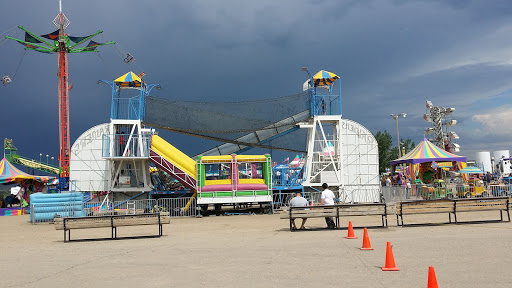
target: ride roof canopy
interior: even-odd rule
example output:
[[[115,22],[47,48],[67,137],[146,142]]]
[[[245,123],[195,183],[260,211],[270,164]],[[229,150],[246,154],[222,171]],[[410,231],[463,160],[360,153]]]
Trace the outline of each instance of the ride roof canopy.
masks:
[[[32,180],[40,182],[46,183],[55,179],[55,177],[49,176],[37,176],[28,174],[23,172],[18,169],[13,165],[4,157],[0,163],[0,184],[7,184],[20,182],[23,180]]]
[[[415,148],[405,155],[397,159],[390,162],[390,166],[407,163],[408,164],[414,164],[427,162],[438,161],[444,162],[453,161],[462,162],[466,162],[466,156],[458,156],[442,149],[438,147],[426,139],[424,138]]]

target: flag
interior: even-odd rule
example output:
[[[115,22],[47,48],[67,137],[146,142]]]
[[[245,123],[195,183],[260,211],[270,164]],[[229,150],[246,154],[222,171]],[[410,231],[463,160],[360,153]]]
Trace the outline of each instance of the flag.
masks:
[[[282,163],[289,162],[290,159],[289,158],[288,156],[287,159],[286,157]]]

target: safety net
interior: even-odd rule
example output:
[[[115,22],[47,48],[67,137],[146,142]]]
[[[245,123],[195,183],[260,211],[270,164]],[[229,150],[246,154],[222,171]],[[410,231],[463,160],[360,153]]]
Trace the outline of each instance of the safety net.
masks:
[[[308,102],[309,92],[304,92],[297,94],[274,98],[249,101],[227,102],[204,102],[177,100],[152,97],[147,97],[145,102],[146,110],[144,122],[148,125],[157,128],[216,141],[254,147],[294,151],[305,151],[305,141],[293,141],[293,135],[297,133],[297,123],[305,121],[310,118]]]

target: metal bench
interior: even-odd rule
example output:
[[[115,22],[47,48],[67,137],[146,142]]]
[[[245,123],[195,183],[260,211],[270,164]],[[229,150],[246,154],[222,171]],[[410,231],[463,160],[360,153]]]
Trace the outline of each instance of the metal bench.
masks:
[[[453,200],[440,199],[438,200],[424,200],[416,201],[398,202],[396,208],[397,226],[404,226],[403,215],[423,214],[438,213],[448,213],[449,217],[449,223],[451,223],[451,213],[455,214],[454,204]],[[399,216],[401,221],[401,225],[399,222]]]
[[[388,227],[387,218],[387,207],[385,203],[363,203],[359,204],[341,204],[335,205],[339,208],[338,216],[366,216],[377,215],[381,216],[382,223],[382,227]]]
[[[154,235],[154,237],[158,237],[162,236],[163,232],[162,224],[170,224],[170,217],[163,213],[145,213],[143,214],[111,215],[76,217],[55,218],[54,225],[56,230],[64,230],[64,242],[71,241],[70,234],[70,230],[75,229],[102,228],[111,227],[111,239],[117,239],[117,227],[128,226],[151,225],[159,225],[159,231],[158,235]],[[66,232],[68,232],[68,238],[66,241]]]
[[[493,198],[482,198],[460,199],[454,199],[455,220],[456,224],[457,222],[456,213],[463,212],[472,212],[483,211],[500,210],[500,221],[503,221],[503,211],[507,211],[508,221],[510,223],[510,215],[509,211],[510,203],[510,197],[495,197]]]
[[[292,230],[292,220],[300,218],[315,218],[334,217],[336,228],[339,228],[339,220],[340,216],[357,216],[380,215],[382,220],[382,227],[387,227],[387,209],[385,203],[364,203],[360,204],[342,204],[318,206],[290,207],[287,213],[281,214],[280,219],[289,219],[290,223],[290,230]]]
[[[448,213],[449,217],[449,223],[452,223],[451,218],[452,213],[454,216],[454,222],[458,224],[457,217],[457,213],[466,212],[472,212],[496,210],[500,210],[500,221],[503,221],[503,211],[507,211],[508,220],[510,223],[510,216],[509,211],[510,201],[510,197],[496,197],[492,198],[482,198],[460,199],[452,199],[450,200],[446,199],[432,200],[410,201],[398,202],[396,210],[397,222],[398,226],[404,226],[403,215],[439,213]],[[400,225],[399,217],[401,221]]]
[[[288,213],[281,214],[281,219],[289,219],[290,231],[293,231],[292,220],[300,218],[314,218],[335,217],[335,227],[339,227],[339,216],[338,211],[339,211],[335,205],[324,205],[322,206],[315,206],[293,207],[289,207]]]

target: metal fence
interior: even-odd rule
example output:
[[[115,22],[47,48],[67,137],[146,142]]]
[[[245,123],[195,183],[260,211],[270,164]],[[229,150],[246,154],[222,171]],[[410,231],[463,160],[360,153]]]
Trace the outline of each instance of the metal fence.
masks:
[[[360,186],[356,185],[348,185],[343,187],[340,193],[338,198],[341,203],[378,203],[383,202],[382,197],[380,185],[364,185]]]
[[[87,216],[87,212],[84,208],[84,203],[80,202],[75,203],[69,202],[71,203],[52,203],[30,204],[30,221],[32,224],[44,222],[49,222],[53,221],[54,217],[58,215],[62,217],[80,217]]]
[[[181,198],[161,198],[156,201],[156,206],[153,206],[154,212],[169,212],[171,217],[194,217],[198,215],[199,211],[198,206],[197,208],[196,198],[188,197],[183,197]]]
[[[274,193],[273,194],[273,205],[274,209],[282,208],[285,207],[289,207],[289,203],[292,198],[295,197],[296,192],[284,192],[280,193],[276,192]],[[321,192],[304,192],[303,197],[307,199],[310,205],[318,205],[321,201]],[[337,195],[337,192],[335,192],[335,195]]]
[[[386,186],[382,187],[382,196],[384,202],[394,202],[408,200],[423,200],[446,199],[466,198],[485,197],[512,196],[512,186],[508,185],[489,185],[486,187],[475,187],[470,185],[450,183],[444,186],[438,186],[430,184],[415,185],[411,185],[411,187],[403,186]]]
[[[488,190],[490,195],[495,196],[512,196],[512,184],[501,184],[497,185],[489,185],[487,190]]]
[[[151,213],[164,212],[169,212],[171,217],[193,217],[197,216],[199,211],[197,206],[196,199],[191,197],[185,197],[181,198],[169,198],[151,199],[120,201],[100,203],[99,202],[93,203],[60,203],[32,204],[30,207],[30,222],[33,224],[45,222],[52,222],[55,216],[66,217],[78,217],[102,215]]]

